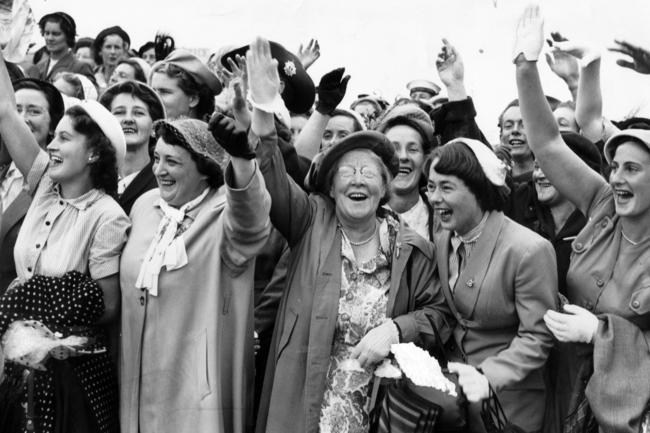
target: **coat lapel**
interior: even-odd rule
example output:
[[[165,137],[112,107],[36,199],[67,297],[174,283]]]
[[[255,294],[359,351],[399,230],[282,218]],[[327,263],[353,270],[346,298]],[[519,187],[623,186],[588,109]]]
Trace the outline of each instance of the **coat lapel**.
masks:
[[[484,229],[472,251],[470,256],[464,269],[460,274],[454,290],[455,305],[463,317],[468,318],[472,315],[486,274],[499,236],[504,222],[504,215],[500,212],[491,212],[486,222]]]
[[[8,231],[19,221],[26,215],[32,200],[32,197],[25,191],[21,191],[19,194],[4,212],[2,215],[2,222],[0,228],[0,244],[2,243]]]
[[[436,256],[440,280],[444,295],[449,305],[454,305],[454,299],[449,284],[449,250],[451,233],[447,230],[442,230],[435,235]]]
[[[156,184],[152,170],[153,161],[150,161],[135,177],[132,181],[126,188],[119,199],[120,204],[124,206],[125,203],[129,203],[135,197],[140,195],[147,190],[147,188],[152,180],[154,185]],[[153,186],[154,189],[157,186]]]

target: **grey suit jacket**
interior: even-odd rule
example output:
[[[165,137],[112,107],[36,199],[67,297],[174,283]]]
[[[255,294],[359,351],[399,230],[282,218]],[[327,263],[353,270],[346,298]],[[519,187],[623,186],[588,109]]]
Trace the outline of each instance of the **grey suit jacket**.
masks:
[[[459,276],[453,294],[450,289],[448,259],[450,251],[450,231],[444,230],[436,234],[437,257],[443,293],[455,313],[457,324],[453,331],[453,338],[447,346],[452,359],[480,367],[497,393],[506,413],[511,421],[528,431],[535,431],[541,428],[545,394],[542,370],[553,342],[552,337],[542,320],[545,312],[556,307],[557,291],[557,276],[553,246],[540,236],[506,217],[502,212],[490,212],[484,229]],[[477,408],[473,408],[474,416],[478,415]]]

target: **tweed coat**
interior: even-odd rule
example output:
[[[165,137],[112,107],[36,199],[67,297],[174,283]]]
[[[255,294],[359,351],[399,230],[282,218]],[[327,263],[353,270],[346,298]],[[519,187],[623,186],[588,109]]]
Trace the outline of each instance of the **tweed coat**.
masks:
[[[257,150],[260,167],[272,198],[271,219],[275,227],[285,236],[291,249],[284,296],[280,305],[268,360],[257,423],[257,433],[317,433],[337,316],[341,282],[341,236],[332,199],[321,194],[307,194],[286,174],[282,157],[273,137],[266,137]],[[401,332],[402,341],[426,345],[433,341],[432,321],[444,338],[449,336],[451,315],[438,285],[433,246],[402,223],[397,236],[396,246],[391,261],[391,280],[388,295],[387,315],[397,323]]]
[[[543,316],[548,309],[555,309],[557,302],[557,276],[554,250],[550,243],[537,234],[507,218],[502,212],[491,211],[488,217],[485,226],[458,279],[453,294],[449,287],[449,261],[451,232],[443,230],[435,235],[441,284],[447,300],[456,312],[457,323],[453,331],[453,338],[448,345],[451,359],[481,368],[495,390],[510,421],[530,432],[540,430],[544,411],[545,389],[542,373],[553,339],[543,320]],[[471,431],[484,431],[478,413],[481,405],[472,405],[470,409]]]
[[[122,294],[122,336],[120,358],[120,417],[122,433],[193,433],[200,432],[223,433],[243,433],[251,430],[253,421],[253,277],[254,257],[265,243],[270,229],[268,214],[270,199],[258,170],[248,185],[240,190],[227,187],[224,194],[213,189],[198,207],[188,212],[185,222],[192,222],[183,234],[188,260],[185,266],[172,271],[162,270],[159,279],[159,295],[153,296],[135,286],[141,263],[161,219],[162,212],[157,204],[160,198],[159,189],[149,190],[137,200],[132,209],[132,231],[122,256],[120,278]]]

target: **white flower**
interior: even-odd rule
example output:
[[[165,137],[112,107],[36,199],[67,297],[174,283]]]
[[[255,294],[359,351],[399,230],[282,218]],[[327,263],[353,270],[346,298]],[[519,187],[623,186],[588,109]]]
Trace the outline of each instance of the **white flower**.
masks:
[[[290,77],[296,74],[296,67],[293,61],[290,60],[284,63],[284,73],[289,77]]]

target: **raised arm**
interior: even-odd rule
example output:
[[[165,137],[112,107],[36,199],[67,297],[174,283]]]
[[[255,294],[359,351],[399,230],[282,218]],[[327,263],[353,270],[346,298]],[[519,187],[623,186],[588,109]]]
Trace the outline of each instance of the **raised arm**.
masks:
[[[333,112],[344,98],[350,76],[343,76],[345,68],[338,68],[324,75],[321,79],[318,88],[318,101],[315,110],[308,120],[295,142],[294,145],[298,154],[310,160],[319,152],[323,134]]]
[[[577,100],[580,71],[577,59],[571,55],[561,50],[556,50],[551,53],[546,53],[546,60],[550,68],[561,80],[565,82],[575,102]],[[556,45],[561,42],[568,40],[558,32],[551,33],[552,40],[548,40],[551,44]]]
[[[36,140],[26,124],[17,112],[14,92],[4,59],[0,52],[0,135],[3,141],[3,144],[20,172],[26,177],[34,161],[40,150]]]
[[[585,214],[597,192],[605,181],[568,148],[562,139],[555,119],[544,95],[537,67],[537,60],[543,44],[543,21],[538,7],[528,6],[518,24],[516,41],[513,56],[516,67],[516,78],[521,110],[529,145],[546,176],[560,193],[566,197]]]

